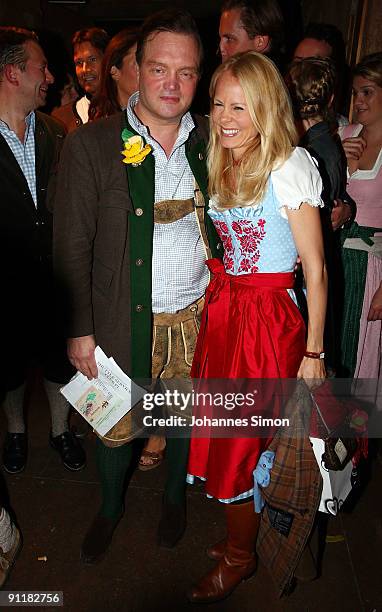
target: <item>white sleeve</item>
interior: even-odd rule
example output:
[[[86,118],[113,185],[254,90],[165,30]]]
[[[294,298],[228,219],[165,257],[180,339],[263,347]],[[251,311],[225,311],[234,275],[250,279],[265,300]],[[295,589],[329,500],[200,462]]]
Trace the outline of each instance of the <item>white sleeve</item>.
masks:
[[[291,209],[298,210],[303,203],[307,203],[315,207],[324,206],[321,196],[323,187],[321,177],[316,164],[310,155],[304,148],[296,147],[287,161],[278,169],[272,172],[271,176],[274,190],[279,203],[280,213],[286,219],[285,207]]]

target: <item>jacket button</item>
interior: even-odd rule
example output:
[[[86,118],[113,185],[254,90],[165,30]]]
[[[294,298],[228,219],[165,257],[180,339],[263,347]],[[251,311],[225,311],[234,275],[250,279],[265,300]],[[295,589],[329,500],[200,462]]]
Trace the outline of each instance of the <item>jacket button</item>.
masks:
[[[220,250],[222,248],[222,244],[220,243],[218,243],[216,248],[218,249],[216,250]]]
[[[135,308],[136,312],[140,312],[143,311],[144,306],[141,304],[137,304]]]
[[[135,265],[139,267],[143,265],[144,261],[142,258],[138,258],[135,263],[137,264]]]
[[[139,208],[138,207],[135,211],[136,216],[138,216],[138,217],[143,215],[143,209]]]

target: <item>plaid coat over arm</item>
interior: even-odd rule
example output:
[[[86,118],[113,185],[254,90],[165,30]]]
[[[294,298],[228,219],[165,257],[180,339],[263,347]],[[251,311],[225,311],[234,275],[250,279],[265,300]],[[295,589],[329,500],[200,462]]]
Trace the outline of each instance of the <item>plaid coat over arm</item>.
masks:
[[[257,551],[262,562],[268,569],[277,587],[280,597],[287,591],[311,532],[321,496],[322,486],[322,479],[309,438],[309,431],[312,403],[305,383],[299,382],[293,395],[289,400],[285,409],[285,416],[289,418],[289,428],[279,430],[268,449],[276,452],[269,486],[262,491],[266,503],[262,515],[257,547]],[[282,529],[277,529],[277,515],[281,516]]]

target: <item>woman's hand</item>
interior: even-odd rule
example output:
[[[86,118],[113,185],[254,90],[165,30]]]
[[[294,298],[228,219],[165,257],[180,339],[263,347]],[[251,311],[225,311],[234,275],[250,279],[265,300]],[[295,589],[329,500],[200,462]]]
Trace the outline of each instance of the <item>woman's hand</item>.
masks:
[[[351,137],[347,138],[342,141],[342,145],[347,159],[350,160],[359,160],[361,157],[365,148],[366,148],[367,144],[365,140],[361,135],[356,137]]]
[[[375,293],[372,299],[370,306],[368,315],[366,320],[371,321],[382,320],[382,283]]]
[[[331,219],[333,231],[335,231],[340,228],[347,222],[349,221],[352,215],[352,211],[350,205],[346,202],[340,199],[335,199],[333,202],[333,207],[331,215]]]
[[[304,357],[300,365],[297,376],[298,379],[303,379],[310,390],[313,390],[319,387],[325,381],[326,375],[325,367],[323,359],[315,359]]]

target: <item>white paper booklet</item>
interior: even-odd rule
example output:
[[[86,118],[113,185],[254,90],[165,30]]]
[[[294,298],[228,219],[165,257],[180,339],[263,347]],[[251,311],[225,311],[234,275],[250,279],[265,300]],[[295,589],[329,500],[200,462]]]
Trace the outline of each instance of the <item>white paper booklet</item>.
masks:
[[[78,371],[68,384],[61,388],[61,392],[73,407],[77,410],[96,432],[103,436],[143,397],[146,391],[137,385],[122,371],[113,358],[108,358],[98,345],[95,350],[95,357],[98,369],[98,378],[90,380]]]

